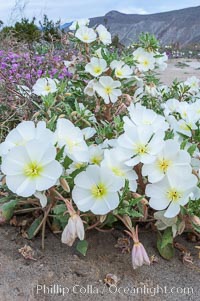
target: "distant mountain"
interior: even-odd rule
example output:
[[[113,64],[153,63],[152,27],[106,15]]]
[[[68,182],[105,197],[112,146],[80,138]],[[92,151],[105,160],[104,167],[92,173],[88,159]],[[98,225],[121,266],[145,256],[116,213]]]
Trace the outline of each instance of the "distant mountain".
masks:
[[[112,11],[108,13],[104,16],[92,18],[90,20],[90,27],[99,24],[103,24],[109,29],[113,36],[117,34],[119,38],[121,43],[127,45],[137,40],[139,34],[143,32],[148,32],[154,34],[160,41],[162,45],[167,45],[178,42],[181,46],[185,46],[190,45],[196,43],[200,43],[200,6],[198,6],[179,10],[161,13],[152,14],[148,15],[128,14],[124,14],[117,11]]]
[[[71,22],[67,22],[69,23],[65,23],[59,27],[61,28],[59,29],[64,29],[64,30],[69,28],[69,26],[73,23]]]

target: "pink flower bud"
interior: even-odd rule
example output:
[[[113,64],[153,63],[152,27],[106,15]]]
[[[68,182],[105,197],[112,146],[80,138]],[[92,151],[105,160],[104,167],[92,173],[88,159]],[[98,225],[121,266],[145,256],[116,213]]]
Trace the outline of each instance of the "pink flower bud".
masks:
[[[132,261],[133,269],[135,269],[143,265],[143,264],[150,265],[150,261],[148,256],[144,247],[141,242],[135,242],[132,251]]]
[[[74,242],[77,237],[81,240],[83,240],[85,232],[84,231],[84,227],[83,222],[78,214],[74,214],[69,218],[68,223],[64,229],[62,234],[61,241],[69,246],[72,246]]]

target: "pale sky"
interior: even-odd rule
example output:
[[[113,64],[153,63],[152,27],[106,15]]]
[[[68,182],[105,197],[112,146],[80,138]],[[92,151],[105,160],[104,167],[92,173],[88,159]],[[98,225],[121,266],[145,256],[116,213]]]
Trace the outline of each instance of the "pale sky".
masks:
[[[0,0],[0,18],[4,23],[4,25],[11,24],[22,17],[26,17],[30,19],[34,16],[39,20],[42,19],[43,15],[47,14],[48,18],[56,21],[60,19],[62,24],[66,22],[75,20],[81,18],[87,18],[105,15],[108,11],[115,10],[125,13],[131,13],[146,14],[167,11],[200,5],[200,0],[181,0],[177,1],[173,0],[94,0],[24,0]],[[16,3],[18,3],[18,9],[14,9]],[[25,4],[25,8],[23,9],[24,4]]]

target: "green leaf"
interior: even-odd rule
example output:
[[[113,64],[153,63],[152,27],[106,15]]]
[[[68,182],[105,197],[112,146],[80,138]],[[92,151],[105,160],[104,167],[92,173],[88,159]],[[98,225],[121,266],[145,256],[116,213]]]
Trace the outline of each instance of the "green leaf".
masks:
[[[144,215],[139,212],[133,209],[130,211],[129,212],[129,216],[133,218],[137,218],[144,217],[142,216]]]
[[[66,170],[72,162],[73,162],[70,158],[66,156],[64,160],[64,164],[63,165]]]
[[[194,144],[190,146],[187,151],[188,151],[188,152],[192,157],[197,147],[198,146]]]
[[[59,204],[55,206],[52,210],[54,214],[59,215],[64,213],[67,209],[65,204],[63,203],[61,204]]]
[[[76,246],[76,250],[84,256],[86,256],[87,251],[88,247],[88,242],[85,240],[81,240],[83,241],[79,241]]]
[[[200,226],[196,225],[197,224],[192,223],[193,227],[196,232],[200,233]]]
[[[140,202],[144,197],[145,196],[143,196],[133,199],[130,200],[129,203],[130,206],[134,206]]]
[[[9,201],[9,199],[13,198],[11,197],[8,196],[0,198],[0,203],[4,203],[8,201]]]
[[[64,150],[65,146],[63,146],[58,152],[56,156],[56,160],[58,160],[58,161],[62,159],[63,158]]]
[[[168,227],[164,232],[162,238],[161,248],[163,248],[169,244],[172,244],[173,242],[173,235],[171,227]]]
[[[187,146],[188,140],[189,139],[187,139],[183,140],[183,141],[180,146],[181,151],[182,150],[185,149],[186,144]]]
[[[108,214],[104,223],[104,225],[109,226],[107,227],[112,227],[113,226],[113,222],[114,224],[117,220],[117,219],[114,215],[110,214]]]
[[[40,224],[42,220],[42,216],[41,216],[36,219],[34,221],[31,225],[27,231],[28,237],[28,239],[31,239],[36,235],[34,234],[36,230]]]
[[[15,209],[18,201],[16,200],[11,200],[5,203],[0,206],[0,219],[3,221],[1,222],[9,221],[13,215]]]
[[[158,232],[157,245],[158,250],[160,254],[164,259],[169,260],[173,258],[174,256],[174,249],[173,244],[168,244],[164,246],[166,247],[161,247],[162,245],[162,236],[160,232]]]

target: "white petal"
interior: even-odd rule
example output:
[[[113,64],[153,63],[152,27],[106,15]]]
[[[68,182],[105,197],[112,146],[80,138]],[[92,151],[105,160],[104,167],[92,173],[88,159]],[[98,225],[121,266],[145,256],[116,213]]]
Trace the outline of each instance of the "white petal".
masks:
[[[172,218],[176,216],[180,211],[180,206],[178,202],[171,202],[171,203],[167,209],[164,215],[164,216],[168,218]]]
[[[105,198],[101,199],[96,201],[90,210],[95,214],[103,215],[106,214],[117,207],[119,204],[119,197],[117,193],[108,193]]]
[[[89,190],[83,189],[76,186],[75,186],[72,192],[72,198],[80,211],[86,212],[86,211],[90,210],[95,201],[92,196]]]
[[[36,191],[34,194],[36,197],[37,198],[38,198],[43,209],[47,204],[47,198],[45,194],[45,192]]]

